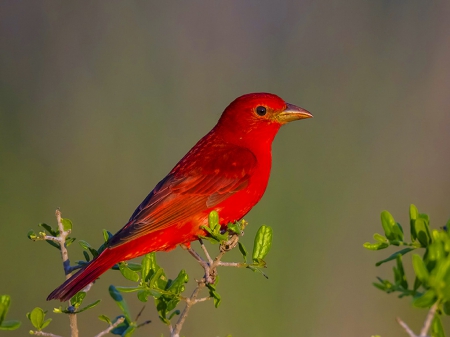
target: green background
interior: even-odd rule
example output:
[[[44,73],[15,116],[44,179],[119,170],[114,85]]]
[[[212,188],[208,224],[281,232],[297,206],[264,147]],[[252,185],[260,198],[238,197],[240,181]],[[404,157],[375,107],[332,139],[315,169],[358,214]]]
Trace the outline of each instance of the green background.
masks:
[[[1,335],[24,336],[31,327],[24,314],[38,305],[49,311],[60,303],[45,303],[45,296],[64,280],[58,252],[45,243],[33,243],[26,238],[27,231],[42,221],[54,225],[54,212],[57,207],[75,223],[75,235],[98,247],[102,242],[101,229],[119,230],[146,194],[216,122],[224,108],[236,97],[249,92],[274,92],[289,102],[312,111],[315,118],[283,126],[273,145],[273,171],[265,196],[245,218],[251,223],[242,241],[250,248],[257,228],[263,223],[274,227],[274,247],[267,259],[269,280],[247,270],[220,270],[221,282],[218,289],[224,300],[217,310],[210,301],[194,307],[182,332],[187,336],[324,336],[397,336],[403,333],[394,318],[399,316],[417,331],[422,324],[426,311],[411,308],[409,299],[398,300],[394,295],[385,295],[371,285],[376,276],[391,277],[391,266],[374,267],[375,262],[391,253],[365,251],[361,245],[381,229],[379,213],[386,208],[407,228],[409,203],[415,203],[421,212],[430,213],[433,228],[441,227],[450,216],[450,1],[338,1],[320,0],[316,1],[192,1],[178,2],[110,1],[106,2],[2,1],[0,5],[0,293],[12,295],[12,308],[7,318],[23,320],[22,329]],[[107,294],[108,284],[124,285],[128,283],[116,272],[109,272],[97,282],[88,299],[104,298],[100,306],[79,316],[80,336],[92,336],[107,326],[96,318],[101,312],[113,316],[120,313]],[[173,278],[180,269],[186,267],[192,279],[201,277],[201,270],[187,253],[179,249],[158,254],[159,261]],[[154,320],[136,336],[168,335],[150,302],[142,318]],[[68,336],[68,318],[49,313],[54,320],[47,330]],[[80,247],[74,243],[69,252],[73,261],[82,258]],[[142,304],[132,295],[128,296],[134,315],[140,310]],[[231,254],[229,260],[239,260],[238,254]]]

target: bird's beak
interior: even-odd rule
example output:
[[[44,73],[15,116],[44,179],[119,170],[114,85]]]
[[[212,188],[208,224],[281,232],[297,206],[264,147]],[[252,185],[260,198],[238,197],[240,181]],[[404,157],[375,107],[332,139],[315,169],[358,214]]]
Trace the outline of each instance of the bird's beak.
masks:
[[[284,110],[276,116],[277,121],[282,124],[285,124],[292,121],[309,118],[312,118],[313,116],[311,113],[304,109],[296,106],[292,104],[286,103],[286,109]]]

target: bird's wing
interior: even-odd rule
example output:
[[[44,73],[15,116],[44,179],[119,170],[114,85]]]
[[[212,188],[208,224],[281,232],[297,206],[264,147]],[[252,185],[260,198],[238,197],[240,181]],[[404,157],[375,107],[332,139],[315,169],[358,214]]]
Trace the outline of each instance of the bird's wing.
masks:
[[[245,188],[249,184],[249,179],[257,164],[256,158],[250,150],[241,147],[229,146],[216,146],[213,153],[188,153],[169,175],[160,182],[135,211],[131,217],[128,224],[113,236],[109,242],[109,247],[115,247],[136,238],[167,227],[215,206],[237,192]]]

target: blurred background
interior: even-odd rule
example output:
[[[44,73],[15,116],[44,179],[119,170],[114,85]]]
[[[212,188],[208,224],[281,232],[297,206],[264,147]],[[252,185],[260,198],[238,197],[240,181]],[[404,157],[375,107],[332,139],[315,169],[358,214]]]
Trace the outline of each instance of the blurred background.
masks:
[[[1,262],[0,293],[13,296],[9,319],[22,319],[22,328],[2,335],[24,336],[31,327],[24,314],[41,305],[54,320],[47,330],[68,336],[68,320],[50,312],[59,302],[46,303],[45,297],[64,280],[59,253],[44,242],[33,243],[26,238],[27,231],[42,222],[55,225],[54,211],[58,206],[74,223],[74,236],[98,247],[102,242],[102,228],[117,232],[149,191],[205,133],[214,126],[224,108],[236,97],[248,92],[269,91],[312,112],[315,118],[283,127],[273,145],[273,171],[264,199],[245,217],[251,223],[242,241],[251,249],[256,229],[263,223],[274,227],[274,247],[267,259],[269,280],[247,270],[221,269],[219,291],[223,298],[222,305],[215,310],[211,301],[194,306],[182,332],[185,336],[370,336],[377,333],[384,337],[405,335],[394,319],[399,316],[417,331],[421,327],[427,311],[412,308],[410,299],[398,300],[395,295],[386,295],[371,285],[376,276],[392,277],[391,265],[376,268],[374,264],[393,251],[370,252],[361,247],[376,232],[381,232],[380,212],[386,208],[407,229],[409,203],[430,214],[433,228],[443,226],[450,216],[450,3],[414,0],[402,1],[264,1],[131,2],[115,1],[104,2],[4,1],[0,4],[0,243]],[[80,336],[94,335],[107,326],[96,318],[102,312],[113,317],[120,313],[106,292],[109,284],[128,285],[117,272],[109,272],[99,280],[87,299],[104,299],[98,307],[79,316]],[[172,278],[185,267],[192,279],[202,277],[201,268],[180,248],[156,256]],[[168,335],[167,329],[159,320],[151,302],[142,317],[154,322],[138,331],[137,336]],[[75,243],[68,250],[72,261],[82,259],[81,247]],[[131,293],[128,297],[133,314],[137,314],[143,305]],[[238,254],[230,254],[229,261],[241,259]]]

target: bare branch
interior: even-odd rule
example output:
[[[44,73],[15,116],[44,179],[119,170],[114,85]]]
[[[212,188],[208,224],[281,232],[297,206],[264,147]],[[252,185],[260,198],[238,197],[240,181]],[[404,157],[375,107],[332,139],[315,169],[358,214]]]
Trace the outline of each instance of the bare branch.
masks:
[[[38,336],[56,337],[61,337],[63,336],[53,334],[51,333],[40,331],[32,331],[32,334],[30,330],[30,334]]]
[[[432,322],[439,304],[438,305],[438,301],[436,301],[436,303],[431,307],[429,311],[423,327],[420,333],[420,337],[426,337],[427,335]]]
[[[221,260],[225,254],[227,252],[235,247],[239,239],[239,235],[235,234],[231,234],[227,242],[224,242],[220,247],[220,251],[214,260],[211,258],[209,253],[201,240],[199,240],[201,247],[205,254],[207,261],[206,261],[196,252],[191,247],[183,246],[199,263],[203,268],[205,272],[204,277],[200,280],[197,281],[197,286],[194,290],[191,296],[186,299],[186,305],[177,322],[174,326],[170,325],[169,328],[171,337],[179,337],[181,330],[190,310],[193,305],[210,299],[212,297],[205,297],[197,299],[200,292],[208,284],[214,283],[217,275],[217,266],[230,266],[241,267],[246,266],[246,264],[221,262]]]
[[[122,317],[118,319],[117,320],[114,324],[112,324],[106,329],[101,332],[94,337],[99,337],[103,336],[107,334],[112,330],[119,325],[124,322],[125,318],[123,317]]]
[[[415,335],[413,331],[409,328],[407,324],[404,322],[398,317],[397,316],[397,321],[403,328],[408,334],[411,337],[419,337]]]
[[[63,266],[65,274],[66,280],[70,278],[71,274],[66,272],[70,266],[70,261],[68,257],[68,253],[65,242],[67,237],[70,233],[71,230],[65,231],[62,222],[61,212],[58,208],[55,213],[59,231],[58,237],[61,251],[61,255],[63,262]],[[77,316],[74,314],[68,314],[69,318],[71,334],[71,337],[78,337]],[[71,306],[70,300],[68,301],[69,306]]]
[[[428,332],[432,323],[434,317],[436,313],[437,307],[438,309],[439,304],[437,301],[430,309],[428,313],[420,334],[421,335],[416,335],[408,326],[408,325],[399,318],[397,318],[397,321],[404,329],[409,335],[411,337],[426,337],[428,336]]]
[[[246,267],[250,266],[246,263],[229,262],[219,262],[218,266],[231,267],[236,267],[238,268]]]
[[[200,244],[203,251],[206,257],[209,264],[212,264],[213,261],[209,254],[208,249],[207,251],[206,247],[203,242],[202,239],[199,239]]]

